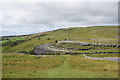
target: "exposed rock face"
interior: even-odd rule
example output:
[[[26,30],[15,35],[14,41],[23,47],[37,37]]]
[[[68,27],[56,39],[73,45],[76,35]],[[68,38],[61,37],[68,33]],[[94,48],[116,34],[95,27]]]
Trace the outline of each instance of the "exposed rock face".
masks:
[[[53,52],[69,52],[69,50],[60,49],[53,46],[55,44],[50,43],[49,44],[45,44],[43,45],[37,46],[34,52],[37,54],[58,54]]]
[[[43,45],[37,46],[34,52],[37,54],[42,54],[50,52],[49,51],[46,47],[52,44],[45,44]]]

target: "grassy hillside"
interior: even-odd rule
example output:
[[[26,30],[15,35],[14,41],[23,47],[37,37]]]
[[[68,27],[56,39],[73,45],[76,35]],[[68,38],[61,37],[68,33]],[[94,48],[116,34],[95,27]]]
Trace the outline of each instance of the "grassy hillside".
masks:
[[[2,77],[5,78],[118,78],[118,62],[107,61],[103,60],[95,60],[84,58],[83,55],[49,55],[44,58],[36,58],[36,56],[29,55],[23,54],[3,54],[3,73]]]
[[[54,40],[62,41],[66,39],[66,40],[77,41],[89,42],[102,43],[117,43],[118,41],[118,26],[95,26],[91,27],[77,27],[61,29],[56,30],[47,32],[34,34],[30,35],[22,36],[17,36],[10,38],[12,37],[4,37],[9,39],[10,40],[5,40],[7,39],[0,41],[0,43],[6,44],[2,46],[2,49],[3,53],[9,52],[13,52],[28,51],[33,50],[35,46],[48,43],[53,43],[56,41]],[[15,44],[16,43],[18,44]]]
[[[103,60],[96,60],[85,58],[82,54],[66,55],[47,55],[43,57],[39,57],[42,55],[36,55],[38,56],[27,54],[2,54],[2,77],[5,78],[118,78],[118,68],[119,62]],[[103,43],[118,44],[118,27],[116,26],[94,26],[92,27],[77,27],[61,29],[40,33],[28,35],[18,36],[9,36],[0,38],[3,53],[16,52],[21,52],[26,51],[29,53],[34,50],[35,47],[39,45],[48,44],[46,43],[51,43],[54,45],[53,47],[61,49],[63,48],[65,49],[72,48],[77,49],[72,51],[76,53],[77,52],[89,52],[87,53],[94,52],[106,52],[116,52],[118,51],[118,47],[112,47],[96,46],[90,45],[88,46],[64,43],[56,43],[56,39],[58,41],[70,40],[68,41],[77,41],[95,43]],[[87,56],[94,57],[118,57],[118,53],[114,53],[110,54],[107,53],[103,54],[86,54]],[[90,49],[88,50],[81,50],[83,49]],[[59,53],[63,53],[65,52],[61,52]]]

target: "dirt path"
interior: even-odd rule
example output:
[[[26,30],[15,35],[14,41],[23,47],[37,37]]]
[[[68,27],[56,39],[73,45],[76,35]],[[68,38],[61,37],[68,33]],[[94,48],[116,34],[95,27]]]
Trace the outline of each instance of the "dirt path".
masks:
[[[63,65],[60,67],[63,68],[66,69],[64,68],[69,68],[69,57],[68,56],[70,55],[64,55],[64,60],[65,58]]]

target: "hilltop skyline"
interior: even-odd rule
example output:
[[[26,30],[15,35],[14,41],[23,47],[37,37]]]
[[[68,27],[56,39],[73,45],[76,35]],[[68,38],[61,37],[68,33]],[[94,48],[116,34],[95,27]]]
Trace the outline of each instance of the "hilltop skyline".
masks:
[[[75,27],[84,27],[91,26],[110,25],[117,25],[118,19],[118,3],[116,2],[35,2],[31,3],[25,2],[12,2],[4,3],[4,2],[0,4],[2,4],[2,8],[0,9],[0,13],[4,14],[3,15],[0,19],[3,21],[0,23],[0,25],[3,25],[1,29],[2,29],[2,36],[13,35],[20,35],[37,33],[42,32],[58,29],[62,28]]]

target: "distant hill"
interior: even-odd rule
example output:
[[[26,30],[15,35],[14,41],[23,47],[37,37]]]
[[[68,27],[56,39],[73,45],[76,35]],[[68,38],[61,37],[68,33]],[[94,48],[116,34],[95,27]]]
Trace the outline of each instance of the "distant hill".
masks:
[[[62,41],[66,40],[75,41],[90,42],[101,43],[116,43],[114,44],[118,43],[118,26],[92,26],[90,27],[75,27],[60,29],[46,32],[34,34],[28,35],[9,37],[7,36],[2,38],[2,42],[1,40],[0,42],[2,46],[2,51],[3,53],[8,52],[15,52],[26,51],[30,51],[34,49],[34,47],[40,45],[50,43],[55,43],[56,39],[58,41]]]

